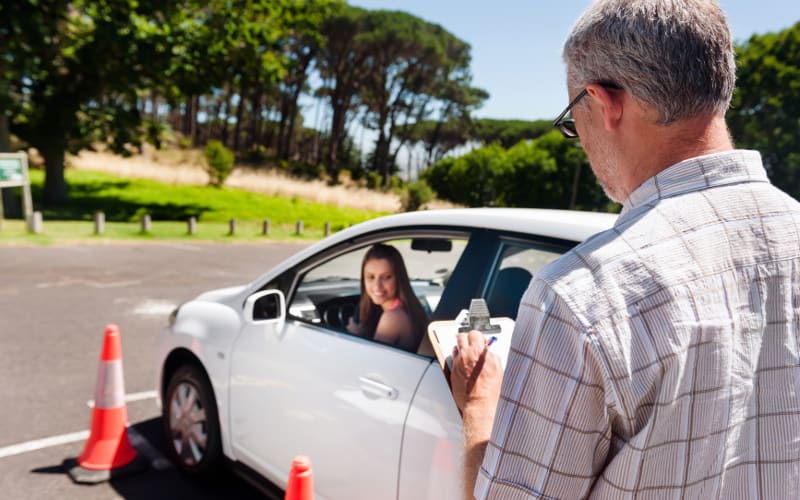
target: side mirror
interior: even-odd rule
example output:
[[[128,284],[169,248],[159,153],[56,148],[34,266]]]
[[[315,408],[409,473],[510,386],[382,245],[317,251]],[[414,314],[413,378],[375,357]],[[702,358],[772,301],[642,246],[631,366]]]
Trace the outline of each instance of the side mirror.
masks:
[[[284,294],[280,290],[274,289],[261,291],[249,296],[246,300],[244,305],[243,316],[246,322],[257,324],[267,322],[277,322],[285,319],[286,303]]]

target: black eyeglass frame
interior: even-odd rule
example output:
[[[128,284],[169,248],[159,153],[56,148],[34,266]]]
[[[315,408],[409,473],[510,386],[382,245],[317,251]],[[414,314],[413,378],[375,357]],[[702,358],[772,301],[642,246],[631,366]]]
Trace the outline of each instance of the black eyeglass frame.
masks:
[[[566,118],[566,116],[575,105],[584,97],[588,94],[587,88],[584,88],[567,106],[559,116],[553,121],[553,127],[557,128],[565,138],[572,139],[579,137],[576,127],[574,119],[570,118]],[[622,89],[621,85],[611,82],[597,82],[597,84],[603,87],[616,90]]]
[[[576,128],[574,119],[565,117],[570,112],[571,108],[575,105],[584,97],[589,93],[585,87],[566,107],[553,122],[553,127],[557,128],[565,138],[571,139],[580,137]]]

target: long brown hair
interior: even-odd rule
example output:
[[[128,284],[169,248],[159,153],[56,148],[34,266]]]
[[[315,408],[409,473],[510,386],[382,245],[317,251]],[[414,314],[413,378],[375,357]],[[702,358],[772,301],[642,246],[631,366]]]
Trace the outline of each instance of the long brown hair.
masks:
[[[383,311],[381,307],[372,301],[366,291],[364,275],[364,268],[368,261],[381,259],[389,262],[393,269],[395,278],[397,298],[401,300],[411,320],[414,330],[415,345],[418,345],[424,335],[428,320],[427,314],[411,288],[410,281],[402,256],[397,249],[392,246],[384,244],[375,244],[365,253],[361,267],[361,295],[359,307],[359,321],[361,334],[369,339],[374,337],[378,322]]]

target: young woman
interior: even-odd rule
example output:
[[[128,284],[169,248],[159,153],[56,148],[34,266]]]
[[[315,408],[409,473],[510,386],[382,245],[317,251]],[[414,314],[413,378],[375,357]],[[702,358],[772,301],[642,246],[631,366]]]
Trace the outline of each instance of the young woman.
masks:
[[[362,262],[361,277],[361,296],[359,308],[360,323],[355,323],[351,317],[347,328],[349,332],[415,353],[427,329],[428,318],[422,306],[412,290],[404,262],[400,253],[392,246],[377,243],[367,251]]]

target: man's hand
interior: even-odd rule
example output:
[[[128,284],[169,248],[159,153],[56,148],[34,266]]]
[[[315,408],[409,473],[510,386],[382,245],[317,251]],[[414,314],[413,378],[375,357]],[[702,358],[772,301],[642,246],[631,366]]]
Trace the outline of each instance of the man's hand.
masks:
[[[499,357],[489,349],[484,335],[476,331],[472,331],[468,333],[458,333],[457,344],[453,351],[453,364],[451,376],[451,384],[454,397],[457,407],[463,412],[468,407],[476,406],[486,410],[490,409],[494,411],[499,397],[503,374]]]
[[[465,447],[464,488],[465,498],[472,499],[476,479],[490,437],[501,386],[503,373],[499,357],[490,351],[484,335],[476,331],[465,333],[458,333],[457,345],[453,351],[453,367],[451,375],[451,386],[456,404],[462,413]]]

